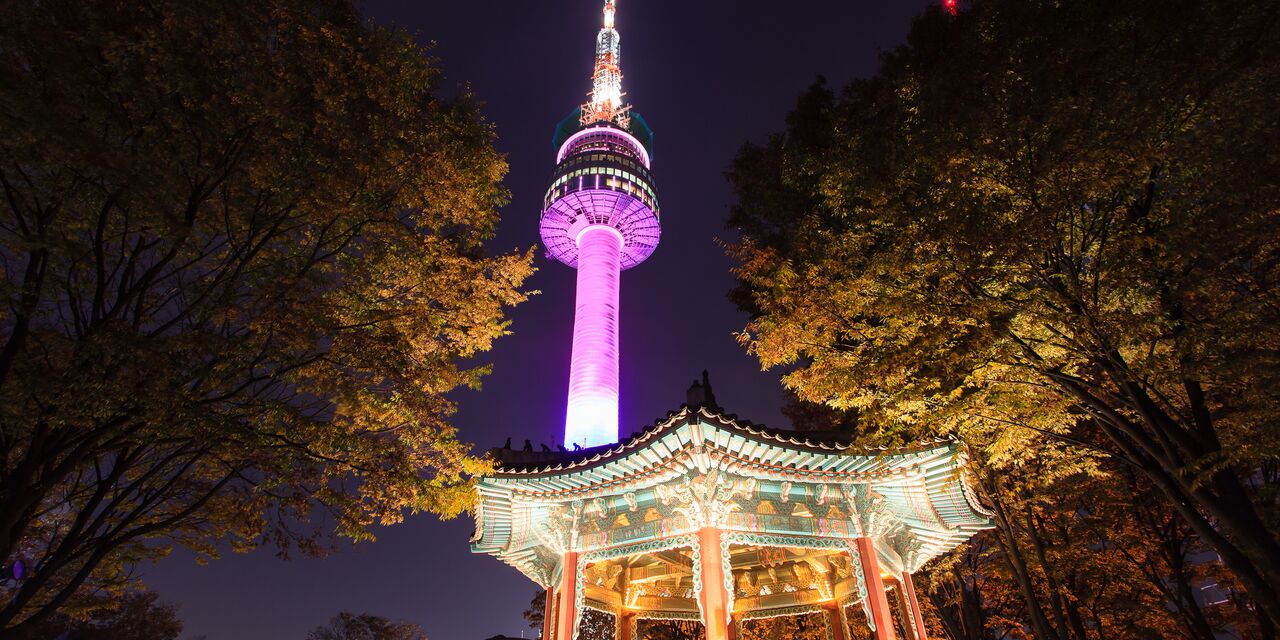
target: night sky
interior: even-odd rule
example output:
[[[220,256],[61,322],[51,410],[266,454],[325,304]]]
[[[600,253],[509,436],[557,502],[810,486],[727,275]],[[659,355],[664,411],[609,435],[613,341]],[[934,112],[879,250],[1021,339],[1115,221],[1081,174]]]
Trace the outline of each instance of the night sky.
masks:
[[[718,401],[729,411],[756,422],[786,427],[777,372],[765,372],[738,347],[732,335],[745,321],[724,296],[732,286],[729,264],[714,239],[723,236],[732,191],[723,176],[737,148],[780,128],[797,95],[821,73],[835,86],[874,72],[878,54],[899,44],[926,0],[850,0],[838,1],[618,0],[617,26],[622,38],[622,66],[627,99],[655,130],[654,171],[662,213],[663,240],[651,259],[622,276],[622,431],[639,430],[683,402],[685,389],[704,367],[709,369]],[[339,544],[325,559],[278,560],[271,549],[227,556],[201,568],[183,551],[140,572],[162,599],[179,605],[188,638],[205,635],[211,640],[297,639],[341,610],[366,612],[420,624],[432,640],[479,640],[497,635],[537,637],[520,617],[536,587],[516,571],[490,557],[469,554],[470,518],[446,522],[420,515],[392,528],[378,530],[376,543]],[[586,97],[602,0],[369,1],[366,14],[377,23],[401,25],[433,48],[445,68],[447,93],[468,82],[498,131],[497,148],[508,155],[511,199],[491,249],[499,253],[538,244],[537,224],[543,191],[555,163],[550,141],[553,126]],[[495,366],[482,392],[461,394],[457,420],[462,436],[483,451],[511,437],[518,448],[525,438],[554,445],[562,434],[572,324],[574,271],[538,254],[539,271],[528,285],[543,292],[512,312],[513,332],[482,360]]]

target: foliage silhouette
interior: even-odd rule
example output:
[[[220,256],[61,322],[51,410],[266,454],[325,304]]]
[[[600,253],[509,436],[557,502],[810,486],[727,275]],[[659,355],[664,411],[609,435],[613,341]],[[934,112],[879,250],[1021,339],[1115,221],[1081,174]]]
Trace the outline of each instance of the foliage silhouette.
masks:
[[[240,549],[267,543],[319,553],[320,524],[307,525],[315,509],[342,535],[367,540],[371,523],[394,524],[407,511],[453,516],[471,507],[470,475],[487,471],[449,424],[452,389],[478,386],[485,369],[462,364],[506,332],[505,308],[522,301],[531,254],[485,256],[480,243],[494,232],[506,166],[472,97],[437,98],[440,68],[406,34],[369,26],[345,0],[137,3],[24,0],[7,4],[0,39],[0,337],[0,559],[25,559],[30,576],[1,584],[0,630],[34,624],[60,610],[75,614],[109,600],[132,582],[128,567],[181,544],[210,559],[219,541]]]
[[[1280,545],[1277,541],[1280,351],[1280,208],[1280,97],[1280,7],[1268,2],[976,0],[954,17],[934,7],[915,22],[907,45],[887,55],[877,76],[834,93],[821,81],[801,97],[783,133],[741,150],[729,175],[738,192],[729,225],[741,234],[730,246],[740,284],[732,299],[753,315],[740,340],[766,366],[792,366],[784,381],[801,399],[852,412],[866,440],[897,445],[940,433],[957,434],[972,445],[975,476],[998,516],[991,538],[1023,604],[1017,620],[987,621],[1005,630],[1025,626],[1036,638],[1092,637],[1088,600],[1075,599],[1053,568],[1089,568],[1038,543],[1110,545],[1078,526],[1126,526],[1096,502],[1080,512],[1070,500],[1158,502],[1159,520],[1176,513],[1177,529],[1165,541],[1194,534],[1174,565],[1207,546],[1233,574],[1221,579],[1256,605],[1260,632],[1269,636],[1280,613]],[[1108,483],[1103,495],[1081,497],[1071,485]],[[1042,528],[1067,525],[1070,536]]]

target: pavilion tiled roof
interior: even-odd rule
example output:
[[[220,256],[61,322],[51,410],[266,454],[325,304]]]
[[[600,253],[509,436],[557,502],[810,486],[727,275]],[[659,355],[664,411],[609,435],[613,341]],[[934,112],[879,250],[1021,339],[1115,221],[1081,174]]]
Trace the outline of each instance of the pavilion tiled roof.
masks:
[[[760,442],[817,452],[875,456],[887,454],[910,454],[957,442],[953,437],[941,437],[898,448],[859,446],[851,442],[849,433],[841,431],[801,431],[772,428],[743,419],[734,414],[721,412],[704,406],[691,407],[683,405],[678,409],[670,412],[650,425],[615,444],[570,451],[549,451],[537,452],[495,448],[489,452],[499,464],[495,476],[500,477],[556,473],[588,468],[622,456],[681,424],[682,419],[691,416],[699,416],[715,424],[733,429]]]
[[[776,488],[782,483],[815,487],[866,486],[888,507],[901,530],[910,532],[921,545],[910,569],[963,542],[975,532],[990,527],[990,514],[975,498],[963,478],[964,450],[956,439],[942,438],[894,449],[853,447],[845,433],[786,431],[768,428],[704,406],[685,406],[617,444],[570,452],[537,452],[500,449],[493,452],[500,466],[493,475],[483,478],[478,486],[482,513],[472,550],[497,556],[539,581],[549,578],[536,570],[540,532],[553,523],[556,506],[595,500],[620,501],[622,493],[646,490],[681,479],[709,464],[743,477],[749,476]]]

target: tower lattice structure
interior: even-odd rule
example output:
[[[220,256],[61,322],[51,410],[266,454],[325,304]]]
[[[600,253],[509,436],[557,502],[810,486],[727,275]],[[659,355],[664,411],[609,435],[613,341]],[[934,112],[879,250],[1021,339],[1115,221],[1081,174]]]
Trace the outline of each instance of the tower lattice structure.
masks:
[[[605,0],[603,25],[596,38],[595,65],[590,99],[561,122],[556,131],[557,166],[546,193],[540,223],[540,234],[549,256],[578,270],[571,363],[564,442],[566,446],[590,447],[618,441],[620,274],[648,258],[658,246],[661,231],[656,190],[650,170],[652,158],[652,134],[642,118],[623,102],[619,33],[614,28],[615,0]]]

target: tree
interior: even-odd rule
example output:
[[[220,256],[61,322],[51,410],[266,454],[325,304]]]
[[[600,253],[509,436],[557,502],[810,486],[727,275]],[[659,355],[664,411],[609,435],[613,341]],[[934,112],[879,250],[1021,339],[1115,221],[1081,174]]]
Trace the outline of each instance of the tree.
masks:
[[[731,247],[741,285],[734,297],[755,314],[740,339],[765,367],[795,363],[785,382],[804,399],[856,411],[881,442],[904,442],[940,432],[959,434],[973,445],[982,464],[1012,470],[1033,461],[1059,481],[1117,473],[1111,460],[1135,470],[1198,540],[1218,554],[1257,606],[1264,635],[1280,617],[1280,547],[1276,517],[1280,354],[1280,153],[1280,42],[1276,4],[1253,0],[1237,3],[977,0],[956,17],[933,9],[915,22],[907,46],[887,56],[877,76],[836,94],[821,83],[802,96],[783,133],[741,151],[730,175],[739,195],[730,222],[742,235]],[[1033,614],[1030,626],[1042,637],[1055,637],[1051,613]]]
[[[1021,459],[1021,465],[990,465],[981,457],[968,469],[985,502],[993,508],[995,530],[980,533],[970,543],[928,565],[916,581],[929,625],[953,640],[979,640],[1017,635],[1028,628],[1032,637],[1058,639],[1179,637],[1209,639],[1250,627],[1246,609],[1233,602],[1205,608],[1193,597],[1199,589],[1229,582],[1216,563],[1194,562],[1205,551],[1201,543],[1132,468],[1102,459],[1090,465],[1042,450],[1038,456]],[[828,423],[830,412],[814,411],[792,417],[796,428]],[[875,443],[876,433],[850,433],[852,437]],[[1065,477],[1047,467],[1079,470]],[[1079,456],[1081,451],[1065,450],[1068,456]]]
[[[463,364],[506,332],[505,308],[525,299],[520,285],[531,269],[531,254],[486,256],[481,244],[495,229],[505,164],[472,97],[437,98],[440,69],[406,34],[369,26],[346,0],[254,0],[236,3],[25,0],[6,4],[0,39],[0,526],[0,560],[24,559],[30,576],[0,585],[0,629],[20,629],[62,610],[75,613],[109,600],[132,582],[128,567],[181,543],[210,558],[219,540],[241,549],[265,543],[317,553],[322,532],[305,523],[316,508],[346,537],[370,539],[369,525],[395,523],[408,511],[454,516],[471,507],[470,476],[488,470],[449,425],[452,389],[478,386],[486,368]]]
[[[1030,459],[1024,469],[975,470],[985,499],[995,513],[993,530],[981,533],[972,542],[928,566],[917,587],[929,600],[937,625],[952,639],[1016,636],[1019,629],[1027,629],[1034,638],[1060,639],[1182,637],[1207,640],[1251,627],[1247,609],[1228,602],[1206,609],[1195,600],[1193,590],[1225,582],[1216,563],[1192,562],[1204,549],[1183,521],[1130,469],[1122,467],[1045,483],[1036,479],[1045,473],[1041,461]]]
[[[739,637],[743,640],[824,640],[829,637],[826,632],[827,616],[821,613],[803,614],[751,620],[742,623]]]
[[[177,640],[183,629],[183,622],[177,617],[175,606],[158,602],[158,594],[148,591],[127,591],[115,606],[94,610],[87,618],[78,620],[62,615],[55,615],[34,626],[12,636],[16,640],[48,640],[52,638],[62,638],[66,640]]]
[[[589,609],[584,609],[579,623],[578,640],[613,640],[615,631],[615,621],[612,615]],[[539,635],[544,627],[546,591],[542,589],[536,590],[528,608],[521,614],[529,623],[529,627],[538,630]]]
[[[843,431],[854,437],[861,435],[858,426],[856,410],[837,410],[823,404],[801,399],[792,391],[786,389],[786,401],[780,412],[789,420],[792,429],[799,431]]]
[[[638,621],[638,634],[637,640],[698,640],[706,636],[705,628],[700,621],[686,620],[642,619]]]
[[[537,630],[540,634],[544,626],[547,591],[544,589],[536,589],[529,606],[522,614],[525,619],[531,628]]]
[[[328,624],[316,628],[307,635],[306,640],[427,640],[427,636],[420,626],[411,623],[393,622],[385,618],[369,614],[354,614],[347,612],[342,612],[331,619]]]

